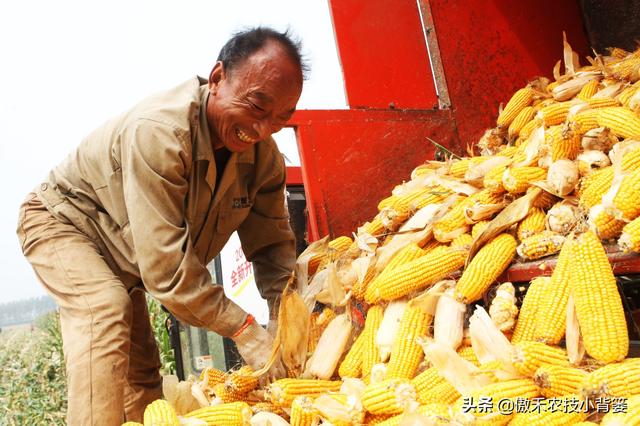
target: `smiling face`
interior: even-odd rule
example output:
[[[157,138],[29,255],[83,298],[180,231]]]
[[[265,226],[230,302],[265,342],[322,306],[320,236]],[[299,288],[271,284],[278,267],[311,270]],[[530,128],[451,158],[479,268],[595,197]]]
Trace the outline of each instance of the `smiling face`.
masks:
[[[299,66],[291,59],[277,42],[269,41],[262,48],[251,55],[229,72],[225,70],[222,62],[217,62],[209,76],[209,86],[210,94],[207,106],[207,117],[212,137],[214,150],[225,147],[232,152],[242,152],[259,141],[264,140],[284,127],[294,111],[302,90],[302,74]]]

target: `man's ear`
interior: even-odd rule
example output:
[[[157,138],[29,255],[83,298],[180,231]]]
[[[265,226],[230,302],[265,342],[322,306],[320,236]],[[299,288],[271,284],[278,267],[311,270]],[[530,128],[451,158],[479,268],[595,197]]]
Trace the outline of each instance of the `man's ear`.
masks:
[[[214,94],[216,93],[220,83],[225,77],[224,67],[222,61],[217,61],[210,73],[208,83],[210,93]]]

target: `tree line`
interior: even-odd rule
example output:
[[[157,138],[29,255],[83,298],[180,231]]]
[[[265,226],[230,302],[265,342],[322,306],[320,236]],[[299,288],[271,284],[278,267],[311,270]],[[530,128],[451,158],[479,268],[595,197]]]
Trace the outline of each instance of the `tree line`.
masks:
[[[0,327],[20,324],[31,323],[38,317],[57,308],[53,299],[50,296],[46,295],[22,300],[9,302],[0,304]]]

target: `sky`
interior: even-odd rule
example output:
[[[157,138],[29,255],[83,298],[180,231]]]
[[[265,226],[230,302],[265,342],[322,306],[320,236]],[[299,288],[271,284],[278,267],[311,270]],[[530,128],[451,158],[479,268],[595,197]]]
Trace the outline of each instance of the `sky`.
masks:
[[[22,253],[15,233],[19,206],[28,193],[46,177],[49,171],[77,146],[85,135],[110,118],[124,111],[148,95],[177,85],[196,75],[207,76],[222,45],[234,31],[257,25],[267,25],[279,30],[289,29],[302,40],[304,53],[312,68],[298,105],[299,109],[346,109],[343,80],[327,0],[234,0],[225,2],[213,0],[144,0],[126,1],[24,0],[0,3],[0,147],[0,189],[2,196],[0,207],[0,303],[43,295],[44,291]],[[287,157],[294,157],[296,150],[290,132],[279,140]]]

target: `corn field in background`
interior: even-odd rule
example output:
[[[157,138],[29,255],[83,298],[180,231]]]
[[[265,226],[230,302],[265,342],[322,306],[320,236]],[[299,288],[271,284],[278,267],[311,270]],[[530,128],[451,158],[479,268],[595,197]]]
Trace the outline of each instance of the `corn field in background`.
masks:
[[[28,326],[2,330],[0,334],[0,406],[0,426],[49,426],[66,425],[65,419],[67,406],[66,391],[66,380],[59,317],[55,311],[38,318],[33,327]],[[155,300],[148,298],[149,313],[159,350],[162,364],[161,374],[169,374],[175,372],[175,358],[170,346],[168,333],[164,325],[167,315]]]
[[[66,383],[58,314],[53,312],[39,318],[34,326],[4,330],[0,334],[0,373],[0,425],[14,426],[33,425],[64,425],[66,409]]]

